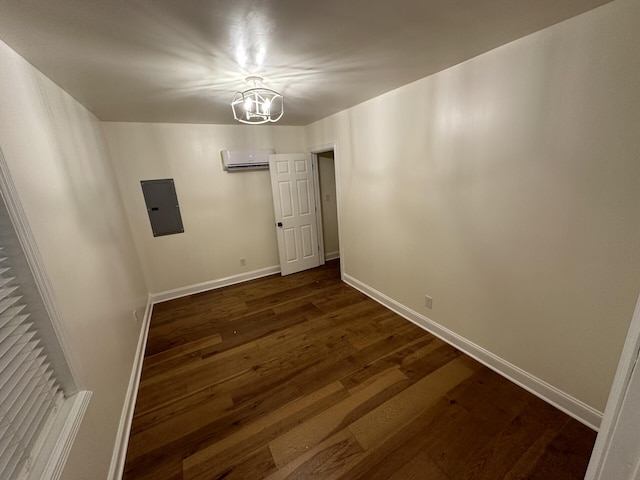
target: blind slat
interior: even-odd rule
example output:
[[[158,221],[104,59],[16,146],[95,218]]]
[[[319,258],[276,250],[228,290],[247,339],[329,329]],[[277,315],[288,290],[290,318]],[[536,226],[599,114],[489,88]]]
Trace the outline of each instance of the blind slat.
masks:
[[[41,365],[35,372],[29,371],[30,375],[23,376],[18,384],[0,406],[0,425],[11,422],[13,419],[18,418],[20,411],[28,402],[29,398],[34,395],[38,395],[43,385],[50,381],[52,372],[46,365]]]
[[[14,455],[16,452],[20,453],[20,445],[16,437],[7,433],[2,436],[6,439],[7,446],[0,445],[0,451],[2,454],[0,457],[0,478],[4,479],[7,478],[11,478],[7,471],[16,469],[10,465],[14,460]],[[18,462],[19,464],[19,457]]]
[[[0,344],[8,341],[9,337],[13,337],[13,342],[19,342],[24,334],[28,331],[29,325],[18,323],[20,322],[11,322],[6,326],[0,329]]]
[[[38,356],[40,354],[33,355],[39,343],[38,339],[21,344],[19,343],[12,346],[4,357],[0,357],[0,389],[4,388],[23,362],[28,362]]]
[[[17,444],[19,452],[18,458],[15,458],[15,452],[5,468],[4,472],[0,473],[0,478],[11,478],[11,476],[26,457],[26,451],[39,427],[45,422],[49,407],[53,405],[53,399],[47,392],[43,392],[38,396],[30,400],[26,410],[21,418],[16,420],[20,423],[11,424],[8,430],[8,434],[12,437]]]
[[[20,286],[16,284],[16,278],[12,274],[8,257],[4,255],[0,261],[0,339],[0,479],[14,480],[22,469],[43,427],[55,412],[54,405],[63,395],[47,359],[33,323],[29,319],[28,308],[19,301],[23,298],[18,291]]]
[[[13,296],[15,297],[11,297],[0,300],[0,313],[4,312],[5,310],[13,305],[17,302],[23,298],[20,296]]]
[[[13,373],[10,369],[11,365],[14,365],[17,357],[27,353],[37,346],[38,340],[33,338],[36,336],[34,331],[27,330],[23,336],[14,335],[7,338],[0,346],[0,388],[3,382],[2,379]]]
[[[34,420],[38,421],[36,415],[44,405],[50,405],[53,399],[52,393],[47,389],[52,386],[53,382],[51,382],[51,386],[49,383],[38,385],[36,392],[32,396],[28,398],[26,403],[20,408],[18,416],[15,418],[9,419],[9,430],[18,434],[19,438],[24,439],[25,435],[29,430],[32,423],[34,423]]]
[[[12,329],[14,325],[25,324],[30,315],[31,314],[21,314],[23,315],[18,314],[8,315],[0,320],[0,322],[5,322],[3,325],[0,323],[0,330],[6,327]]]
[[[15,373],[8,381],[6,386],[0,390],[0,405],[8,402],[11,396],[16,394],[14,392],[19,390],[21,385],[23,385],[27,383],[31,377],[37,377],[39,371],[44,368],[45,370],[49,366],[44,362],[45,358],[43,356],[39,356],[29,362],[25,362],[19,366],[18,370]],[[34,372],[34,370],[38,370],[38,372]]]
[[[16,306],[10,307],[0,314],[0,327],[4,326],[9,322],[22,311],[23,311],[26,305],[18,305]],[[28,315],[30,314],[25,314]]]
[[[0,288],[0,300],[8,297],[13,293],[20,287],[18,286],[13,286],[9,287],[6,287]]]

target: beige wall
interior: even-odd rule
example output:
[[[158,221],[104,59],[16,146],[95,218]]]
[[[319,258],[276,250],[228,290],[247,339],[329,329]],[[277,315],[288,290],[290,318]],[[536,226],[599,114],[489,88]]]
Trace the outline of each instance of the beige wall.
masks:
[[[336,142],[341,184],[341,248],[346,273],[593,407],[603,410],[640,286],[640,92],[640,1],[619,0],[308,126],[308,145]],[[424,294],[433,296],[433,311],[424,308]]]
[[[162,124],[104,123],[103,127],[117,174],[120,187],[150,292],[158,293],[279,265],[269,170],[228,173],[222,170],[219,150],[227,149],[274,148],[277,153],[293,153],[305,150],[304,127]],[[139,181],[174,177],[185,233],[153,238]],[[240,266],[240,258],[246,258],[246,266]]]
[[[339,253],[339,242],[338,227],[336,186],[334,156],[332,152],[318,154],[318,165],[322,214],[323,235],[324,251],[325,255],[334,255]]]
[[[28,64],[5,44],[0,41],[0,144],[52,284],[63,324],[62,329],[79,375],[79,387],[94,392],[64,472],[64,479],[106,478],[114,445],[141,325],[133,320],[132,310],[138,307],[141,317],[146,303],[147,291],[103,139],[100,125],[95,117]]]

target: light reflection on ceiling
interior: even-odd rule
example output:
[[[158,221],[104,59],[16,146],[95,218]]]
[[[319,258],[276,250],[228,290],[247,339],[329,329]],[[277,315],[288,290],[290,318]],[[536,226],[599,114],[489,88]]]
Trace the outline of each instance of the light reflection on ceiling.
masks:
[[[287,111],[279,124],[304,125],[451,66],[540,29],[603,4],[608,0],[538,0],[529,3],[510,0],[323,0],[58,0],[50,3],[39,0],[0,0],[0,38],[104,121],[235,124],[229,104],[235,91],[246,88],[245,78],[253,74],[264,78],[264,86],[285,94]]]

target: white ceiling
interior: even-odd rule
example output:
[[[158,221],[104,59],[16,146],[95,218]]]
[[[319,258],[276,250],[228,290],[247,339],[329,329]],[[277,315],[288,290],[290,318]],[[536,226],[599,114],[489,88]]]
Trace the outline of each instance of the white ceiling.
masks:
[[[234,123],[229,104],[234,92],[247,86],[243,78],[256,74],[265,78],[264,85],[285,94],[285,114],[280,124],[304,125],[451,66],[513,40],[593,8],[610,0],[237,0],[0,0],[0,38],[104,121],[203,123]]]

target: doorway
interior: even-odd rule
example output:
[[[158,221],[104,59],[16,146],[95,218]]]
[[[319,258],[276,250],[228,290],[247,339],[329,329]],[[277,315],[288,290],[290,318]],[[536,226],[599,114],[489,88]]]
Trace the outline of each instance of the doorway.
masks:
[[[325,264],[326,261],[340,259],[341,268],[343,259],[340,253],[339,198],[335,145],[313,150],[306,154],[269,154],[269,166],[274,206],[281,275],[287,275]]]
[[[316,202],[319,214],[317,220],[318,243],[320,248],[320,264],[340,258],[339,224],[338,217],[338,197],[336,175],[336,167],[335,148],[311,150],[314,173],[315,175]]]

